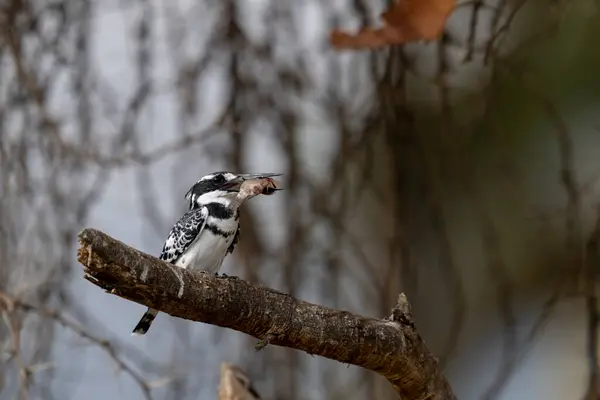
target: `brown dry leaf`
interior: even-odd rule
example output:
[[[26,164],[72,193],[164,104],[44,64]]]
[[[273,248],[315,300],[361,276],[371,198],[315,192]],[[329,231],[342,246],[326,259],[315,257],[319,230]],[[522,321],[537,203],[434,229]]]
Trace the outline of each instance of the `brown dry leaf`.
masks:
[[[360,30],[355,36],[335,29],[330,36],[330,41],[333,46],[339,49],[358,48],[375,48],[406,43],[421,40],[435,40],[442,34],[446,21],[456,4],[456,0],[397,0],[397,2],[381,15],[384,26],[380,30],[367,27]]]

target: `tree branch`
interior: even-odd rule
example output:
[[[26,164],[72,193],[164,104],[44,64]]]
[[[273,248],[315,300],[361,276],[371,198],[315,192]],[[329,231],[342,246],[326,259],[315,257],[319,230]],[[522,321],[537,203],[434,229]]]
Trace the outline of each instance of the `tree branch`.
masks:
[[[293,348],[377,372],[388,380],[403,400],[447,400],[455,398],[449,385],[440,372],[436,358],[431,355],[416,330],[406,298],[402,293],[390,317],[383,319],[370,318],[305,302],[268,288],[251,284],[234,277],[216,277],[208,274],[184,270],[128,246],[95,229],[85,229],[79,235],[78,261],[84,265],[85,279],[113,294],[178,317],[236,330],[261,339],[260,349],[269,344]]]

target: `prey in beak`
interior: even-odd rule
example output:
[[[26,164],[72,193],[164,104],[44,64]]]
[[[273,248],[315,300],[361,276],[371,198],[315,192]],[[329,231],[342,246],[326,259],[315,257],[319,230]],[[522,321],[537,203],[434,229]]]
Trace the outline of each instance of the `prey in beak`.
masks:
[[[255,173],[251,174],[239,174],[233,179],[225,183],[221,186],[221,190],[225,190],[229,192],[243,192],[244,196],[254,196],[261,194],[270,195],[277,191],[282,189],[278,187],[280,185],[272,178],[283,175],[278,173]]]

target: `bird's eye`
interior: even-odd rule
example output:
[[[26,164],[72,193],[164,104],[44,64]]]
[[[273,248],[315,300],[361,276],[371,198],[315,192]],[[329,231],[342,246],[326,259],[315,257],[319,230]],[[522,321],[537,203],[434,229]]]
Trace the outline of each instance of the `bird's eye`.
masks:
[[[227,181],[225,177],[221,174],[220,174],[215,177],[215,182],[219,184],[222,184],[226,182]]]

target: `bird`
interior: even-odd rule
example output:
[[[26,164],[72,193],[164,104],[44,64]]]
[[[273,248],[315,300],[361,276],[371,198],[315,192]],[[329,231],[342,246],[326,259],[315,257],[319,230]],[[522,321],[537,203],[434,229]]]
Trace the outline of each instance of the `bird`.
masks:
[[[159,258],[178,267],[198,271],[205,271],[211,274],[218,274],[225,257],[234,251],[235,247],[239,240],[240,229],[239,224],[239,207],[247,200],[260,194],[256,191],[249,192],[245,190],[239,191],[246,180],[253,179],[271,178],[282,175],[275,173],[238,174],[230,172],[215,172],[204,176],[189,189],[185,196],[189,203],[188,210],[173,226],[165,241]],[[131,336],[138,336],[146,334],[158,313],[156,309],[148,308],[132,332]],[[274,193],[270,190],[268,194]]]

